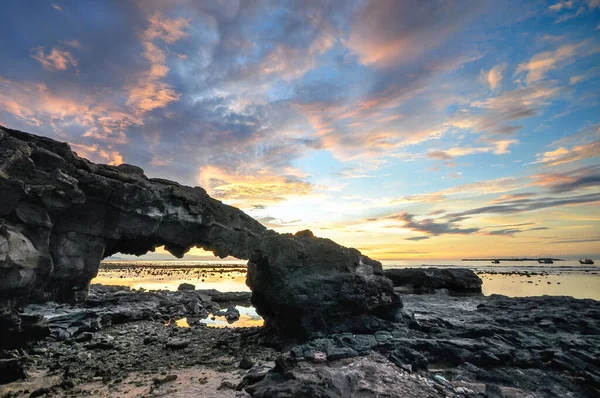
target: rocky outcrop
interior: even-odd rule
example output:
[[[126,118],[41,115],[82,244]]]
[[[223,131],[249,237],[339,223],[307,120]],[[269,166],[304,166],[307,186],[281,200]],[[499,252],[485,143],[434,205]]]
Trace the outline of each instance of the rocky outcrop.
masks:
[[[0,309],[14,308],[15,304],[46,300],[77,301],[86,298],[90,281],[96,275],[101,259],[117,253],[141,255],[162,245],[176,257],[182,257],[191,247],[202,247],[220,257],[231,256],[241,259],[250,259],[248,283],[253,292],[253,303],[273,328],[303,334],[344,324],[377,326],[378,321],[393,320],[400,305],[400,299],[393,293],[391,283],[380,275],[380,264],[363,256],[356,250],[340,246],[329,240],[315,238],[309,230],[294,236],[274,233],[240,210],[212,199],[203,188],[183,186],[175,182],[147,177],[141,168],[126,164],[115,166],[95,164],[76,155],[67,144],[10,129],[0,129]]]
[[[392,283],[383,276],[375,274],[372,266],[367,264],[358,250],[343,247],[328,239],[316,238],[308,231],[302,231],[293,235],[289,234],[281,235],[270,231],[264,235],[259,246],[250,259],[248,266],[247,284],[253,292],[252,302],[268,326],[283,334],[308,334],[318,331],[348,330],[358,332],[368,330],[377,330],[385,327],[385,321],[394,321],[401,304],[399,297],[394,293]]]
[[[459,268],[399,268],[395,269],[387,269],[383,271],[384,275],[392,281],[395,287],[399,287],[402,291],[410,293],[430,293],[442,289],[457,293],[481,293],[482,281],[472,270]]]

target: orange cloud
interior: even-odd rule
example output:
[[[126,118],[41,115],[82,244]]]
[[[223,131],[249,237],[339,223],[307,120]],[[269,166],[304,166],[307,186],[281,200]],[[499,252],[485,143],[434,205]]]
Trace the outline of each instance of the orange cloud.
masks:
[[[520,64],[514,74],[526,73],[526,80],[528,84],[544,79],[547,73],[556,68],[562,63],[570,62],[578,55],[578,51],[587,43],[585,41],[580,43],[564,45],[553,51],[547,51],[535,55],[527,62]]]
[[[144,50],[144,56],[150,65],[150,69],[141,75],[136,84],[129,87],[129,93],[127,104],[133,106],[140,114],[155,109],[164,107],[170,103],[178,100],[181,95],[161,79],[167,76],[169,69],[166,64],[166,53],[154,41],[159,39],[168,44],[172,44],[188,35],[185,29],[189,26],[190,20],[184,18],[172,19],[166,18],[157,13],[149,17],[149,26],[142,35]]]
[[[271,204],[280,202],[290,198],[311,195],[315,187],[312,183],[293,175],[284,176],[270,173],[263,170],[245,170],[243,174],[232,172],[216,166],[205,166],[200,170],[197,180],[199,185],[205,188],[215,198],[246,208],[251,208],[255,205]]]
[[[122,107],[101,96],[97,97],[88,96],[80,98],[78,93],[66,93],[60,96],[50,92],[45,84],[30,82],[16,82],[0,77],[0,109],[31,125],[40,125],[47,122],[61,135],[60,128],[56,126],[76,124],[87,129],[83,136],[109,142],[113,144],[123,144],[129,142],[124,132],[130,125],[143,125],[143,120],[118,108]]]
[[[59,70],[65,70],[71,67],[77,67],[78,63],[74,56],[70,52],[61,50],[56,47],[52,49],[48,55],[45,54],[43,46],[35,49],[31,57],[37,60],[41,63],[43,68],[50,71]]]
[[[586,159],[600,156],[600,139],[583,145],[574,146],[573,148],[569,149],[562,147],[555,150],[542,153],[537,155],[538,161],[551,166],[556,166],[562,164],[570,163]]]
[[[480,76],[481,79],[488,84],[490,90],[496,89],[500,84],[503,78],[503,73],[506,68],[506,64],[500,64],[495,66],[487,72],[481,71]]]

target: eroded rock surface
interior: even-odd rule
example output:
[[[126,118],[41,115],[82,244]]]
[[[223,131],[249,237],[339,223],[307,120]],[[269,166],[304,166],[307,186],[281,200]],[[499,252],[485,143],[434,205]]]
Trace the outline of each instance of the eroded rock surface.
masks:
[[[253,303],[273,328],[301,335],[330,328],[380,328],[380,323],[394,319],[401,300],[393,294],[391,283],[381,275],[381,264],[361,255],[357,250],[345,248],[329,240],[315,238],[308,230],[295,235],[281,235],[271,231],[238,209],[214,200],[200,187],[187,187],[171,181],[146,177],[142,169],[126,164],[115,166],[95,164],[76,155],[67,144],[10,129],[0,129],[0,310],[35,301],[80,301],[86,298],[90,280],[96,276],[101,259],[116,253],[140,255],[161,246],[179,258],[192,247],[202,247],[220,257],[231,256],[241,259],[250,259],[248,285],[253,289]]]

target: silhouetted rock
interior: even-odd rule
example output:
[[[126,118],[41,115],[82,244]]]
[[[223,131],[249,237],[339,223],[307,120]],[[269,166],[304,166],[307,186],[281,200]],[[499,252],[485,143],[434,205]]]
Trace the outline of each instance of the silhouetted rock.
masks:
[[[482,280],[471,270],[460,268],[397,268],[383,270],[383,274],[392,281],[395,287],[404,287],[408,292],[421,293],[429,293],[439,289],[446,289],[451,292],[472,293],[481,293]]]

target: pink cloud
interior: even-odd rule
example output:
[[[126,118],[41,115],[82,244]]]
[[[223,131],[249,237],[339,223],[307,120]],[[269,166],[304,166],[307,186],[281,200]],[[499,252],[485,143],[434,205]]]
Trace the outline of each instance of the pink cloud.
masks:
[[[49,54],[46,55],[43,46],[35,49],[31,57],[37,60],[41,63],[43,68],[50,71],[61,70],[66,70],[71,67],[76,68],[78,63],[74,56],[70,52],[58,49],[56,47],[51,50]]]

